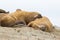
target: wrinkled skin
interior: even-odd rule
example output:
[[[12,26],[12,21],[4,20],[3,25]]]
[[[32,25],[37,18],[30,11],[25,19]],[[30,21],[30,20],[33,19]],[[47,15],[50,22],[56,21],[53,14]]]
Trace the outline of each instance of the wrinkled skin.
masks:
[[[11,13],[3,18],[1,21],[1,26],[12,26],[16,24],[22,24],[26,25],[30,22],[35,20],[37,18],[42,18],[41,14],[40,14],[37,12],[32,12],[22,11],[21,9],[17,9],[16,11]]]
[[[37,19],[33,21],[28,24],[29,27],[33,27],[35,29],[39,29],[43,31],[49,32],[53,31],[53,26],[49,19],[47,17],[43,17],[39,19]]]
[[[0,27],[1,25],[1,21],[3,17],[8,15],[9,14],[1,13],[0,16]]]

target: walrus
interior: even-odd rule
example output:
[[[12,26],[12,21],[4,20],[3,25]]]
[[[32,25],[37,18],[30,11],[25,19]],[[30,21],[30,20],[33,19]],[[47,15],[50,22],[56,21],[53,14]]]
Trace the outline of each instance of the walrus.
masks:
[[[28,25],[28,27],[31,27],[35,29],[39,29],[43,31],[49,32],[53,31],[53,25],[50,21],[46,16],[43,16],[43,17],[30,22]]]
[[[41,14],[37,12],[32,12],[24,11],[20,9],[18,9],[14,12],[10,13],[6,16],[5,15],[3,19],[2,17],[1,24],[1,26],[12,26],[16,24],[22,24],[26,25],[30,22],[35,20],[37,18],[42,18]]]
[[[1,21],[3,17],[8,15],[8,12],[7,14],[3,13],[1,13],[0,16],[0,27],[1,25]]]
[[[0,9],[0,14],[3,13],[9,13],[9,10],[8,12],[4,11],[6,10]]]

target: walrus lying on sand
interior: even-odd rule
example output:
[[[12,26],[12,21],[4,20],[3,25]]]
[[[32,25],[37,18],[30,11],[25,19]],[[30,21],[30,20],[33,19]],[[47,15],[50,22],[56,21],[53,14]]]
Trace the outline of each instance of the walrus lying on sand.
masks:
[[[33,27],[35,29],[39,29],[43,31],[49,32],[53,31],[53,26],[49,19],[48,18],[44,16],[45,17],[43,17],[39,19],[37,19],[33,21],[28,24],[29,27]]]
[[[14,12],[10,13],[2,18],[1,22],[1,26],[2,26],[6,27],[4,26],[8,27],[12,26],[16,24],[22,24],[26,25],[30,22],[36,19],[37,18],[42,18],[41,14],[37,12],[30,12],[24,11],[20,9],[18,9]]]

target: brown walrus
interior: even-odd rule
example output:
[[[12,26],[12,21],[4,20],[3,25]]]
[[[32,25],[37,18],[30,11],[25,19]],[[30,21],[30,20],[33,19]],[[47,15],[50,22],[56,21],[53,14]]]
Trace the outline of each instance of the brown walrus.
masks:
[[[36,19],[37,18],[42,18],[41,14],[40,14],[37,12],[31,12],[23,11],[20,9],[18,9],[14,12],[13,12],[6,16],[5,15],[3,19],[2,17],[1,24],[1,26],[12,26],[16,24],[22,24],[26,25],[30,22]]]
[[[43,31],[50,32],[53,30],[53,26],[49,19],[48,18],[44,16],[45,17],[39,18],[41,19],[37,19],[33,21],[31,21],[28,25],[29,27],[33,27],[35,29],[39,29]]]

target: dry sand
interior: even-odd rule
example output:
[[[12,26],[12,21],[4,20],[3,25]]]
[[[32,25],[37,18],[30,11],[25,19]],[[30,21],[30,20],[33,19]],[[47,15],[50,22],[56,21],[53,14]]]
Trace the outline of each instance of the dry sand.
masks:
[[[40,31],[42,30],[36,30],[32,28],[28,27],[15,28],[7,27],[0,27],[0,40],[60,40],[60,28],[56,27],[56,29],[52,32],[51,33]]]

